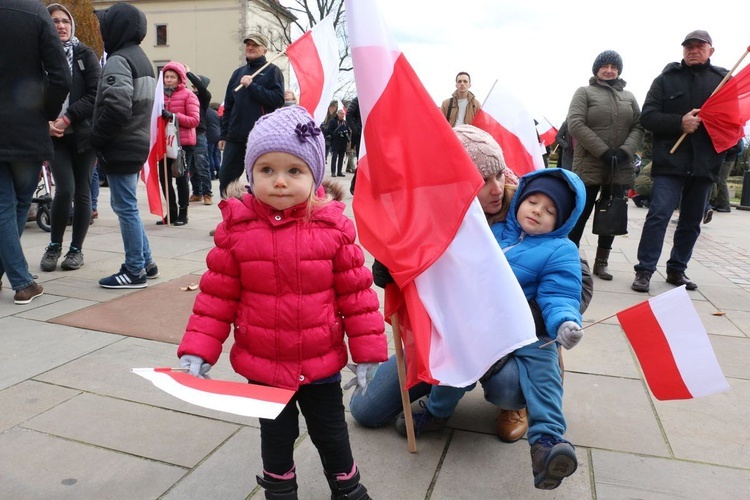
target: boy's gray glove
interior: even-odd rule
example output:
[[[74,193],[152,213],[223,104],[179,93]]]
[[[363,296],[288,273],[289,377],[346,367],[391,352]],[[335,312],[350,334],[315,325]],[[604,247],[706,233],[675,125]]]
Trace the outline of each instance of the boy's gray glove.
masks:
[[[211,378],[207,374],[210,369],[211,369],[212,365],[205,362],[201,357],[193,355],[183,355],[179,360],[179,364],[180,368],[187,368],[189,374],[199,378],[207,379]]]
[[[346,365],[355,375],[355,377],[349,380],[343,387],[344,391],[356,385],[358,390],[364,394],[369,383],[372,379],[376,370],[380,363],[364,363],[356,364],[350,363]]]
[[[557,337],[556,339],[558,343],[568,350],[576,346],[583,336],[583,331],[580,325],[572,321],[566,321],[560,325],[557,331]]]

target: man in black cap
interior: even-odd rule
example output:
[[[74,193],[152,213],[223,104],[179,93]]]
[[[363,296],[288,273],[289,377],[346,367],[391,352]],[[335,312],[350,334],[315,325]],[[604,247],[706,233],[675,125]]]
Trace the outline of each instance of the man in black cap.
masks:
[[[701,29],[688,33],[683,42],[683,58],[681,62],[670,63],[654,81],[647,95],[641,114],[641,124],[653,134],[652,192],[651,203],[644,225],[638,249],[638,262],[635,266],[636,276],[631,288],[639,292],[647,292],[662,250],[666,230],[675,206],[679,205],[680,215],[674,238],[671,254],[666,266],[667,282],[676,286],[685,285],[688,290],[697,290],[697,285],[688,279],[685,272],[699,234],[707,200],[722,164],[725,154],[716,152],[698,113],[700,109],[727,73],[726,69],[711,65],[710,57],[714,52],[710,35]],[[685,139],[672,155],[670,151],[683,133],[687,134]]]
[[[220,183],[220,194],[224,198],[226,188],[229,184],[240,177],[244,171],[244,158],[248,135],[255,123],[262,115],[270,113],[283,106],[285,89],[283,73],[276,65],[270,64],[253,77],[252,75],[265,66],[267,62],[266,58],[269,42],[265,35],[257,31],[251,31],[244,37],[246,64],[235,70],[229,80],[224,101],[224,111],[221,124],[221,137],[218,145],[223,151],[223,158],[219,173]],[[241,85],[240,90],[234,90]]]

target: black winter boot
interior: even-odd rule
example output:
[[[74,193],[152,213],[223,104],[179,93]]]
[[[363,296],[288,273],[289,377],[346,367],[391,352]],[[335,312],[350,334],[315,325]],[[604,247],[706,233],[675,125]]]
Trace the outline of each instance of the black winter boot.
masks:
[[[371,498],[367,493],[367,489],[360,482],[360,475],[358,469],[351,478],[344,480],[338,479],[336,474],[325,472],[325,475],[332,493],[331,500],[371,500]]]
[[[174,223],[175,226],[182,226],[187,224],[188,222],[188,207],[182,208],[182,206],[179,210],[176,221]]]
[[[610,250],[601,248],[598,247],[594,264],[593,274],[597,276],[603,280],[609,281],[613,279],[613,275],[609,273],[607,266],[608,266],[608,258],[610,254]]]
[[[268,500],[298,500],[297,491],[298,487],[296,479],[296,476],[286,480],[278,480],[264,475],[264,477],[256,476],[257,483],[265,489],[265,498]]]
[[[177,214],[177,209],[169,209],[169,223],[173,225],[175,225],[178,213]],[[166,217],[161,220],[156,222],[156,225],[167,225],[168,221]]]

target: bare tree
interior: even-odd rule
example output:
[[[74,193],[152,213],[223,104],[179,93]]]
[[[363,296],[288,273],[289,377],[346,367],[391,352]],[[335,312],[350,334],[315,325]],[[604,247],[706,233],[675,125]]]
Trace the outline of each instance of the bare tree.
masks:
[[[339,97],[342,101],[350,101],[356,94],[348,35],[346,29],[346,22],[344,4],[344,0],[265,0],[266,5],[265,10],[274,16],[286,38],[287,46],[327,16],[332,14],[334,27],[339,43],[339,77],[334,95]],[[295,19],[290,21],[288,15],[284,15],[280,8],[292,14]]]

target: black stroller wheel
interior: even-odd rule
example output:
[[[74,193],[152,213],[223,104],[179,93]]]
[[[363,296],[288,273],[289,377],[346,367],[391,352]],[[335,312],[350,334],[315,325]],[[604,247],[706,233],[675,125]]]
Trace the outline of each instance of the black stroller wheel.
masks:
[[[51,232],[51,223],[50,208],[45,205],[40,205],[37,212],[36,221],[38,226],[43,230],[47,232]]]

